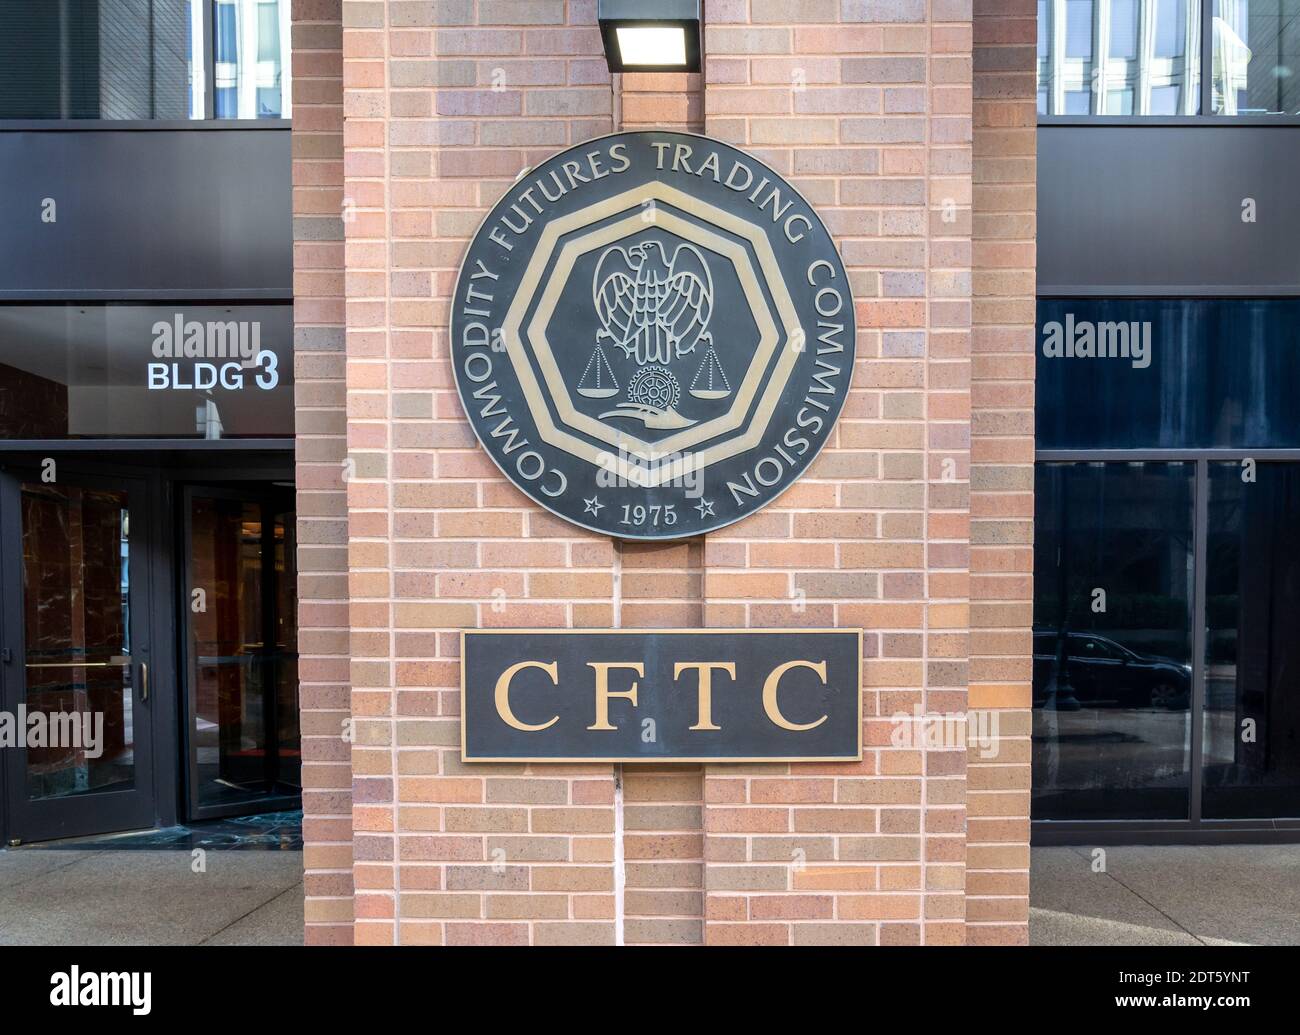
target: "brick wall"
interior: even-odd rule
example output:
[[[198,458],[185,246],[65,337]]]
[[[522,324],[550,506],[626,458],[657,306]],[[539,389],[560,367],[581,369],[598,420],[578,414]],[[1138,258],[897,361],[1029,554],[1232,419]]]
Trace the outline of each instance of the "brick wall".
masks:
[[[974,0],[974,205],[972,524],[971,706],[998,717],[997,753],[986,759],[971,754],[968,848],[968,941],[975,944],[1027,942],[1029,877],[1030,731],[1034,454],[1034,360],[1036,153],[1036,6],[1033,0]]]
[[[296,453],[300,677],[303,778],[306,943],[350,943],[352,936],[351,762],[345,724],[350,716],[347,560],[347,501],[343,482],[346,439],[344,400],[344,315],[342,34],[340,0],[292,0],[293,123],[292,138],[295,328]]]
[[[801,481],[764,512],[710,537],[707,550],[708,624],[865,627],[866,751],[857,765],[710,766],[705,782],[709,943],[951,943],[963,940],[965,752],[895,746],[893,715],[914,711],[965,712],[967,674],[969,377],[970,27],[961,9],[944,0],[888,2],[737,0],[709,5],[705,107],[708,133],[747,148],[784,175],[814,204],[837,240],[854,288],[859,334],[853,389],[831,442]]]
[[[704,76],[608,75],[590,0],[346,0],[342,6],[342,95],[295,113],[295,205],[302,221],[334,219],[346,195],[346,315],[341,321],[338,246],[299,237],[300,498],[323,510],[308,520],[321,577],[304,600],[303,636],[314,644],[303,692],[320,694],[310,776],[309,937],[327,941],[349,922],[357,943],[951,943],[1024,938],[1027,792],[1028,515],[1032,516],[1031,362],[1033,153],[1032,80],[1020,73],[1022,16],[1008,7],[990,66],[973,65],[969,0],[709,0]],[[669,545],[623,544],[577,530],[540,510],[503,480],[465,424],[447,360],[448,298],[468,237],[518,173],[560,149],[614,128],[698,129],[748,149],[790,179],[817,208],[839,243],[857,298],[858,360],[848,404],[825,452],[797,484],[765,511],[704,539]],[[607,627],[616,626],[863,626],[867,751],[858,765],[466,766],[459,761],[458,629],[480,626]],[[961,746],[928,747],[903,713],[964,713],[969,703],[1002,708],[1002,753],[978,765]],[[336,880],[347,873],[345,816],[345,754],[329,735],[350,705],[339,689],[343,627],[349,627],[354,901]],[[299,1],[294,45],[326,54],[328,5]],[[338,507],[340,366],[346,356],[347,517]],[[332,178],[339,155],[300,151],[337,141],[339,102],[346,113],[343,191]],[[348,589],[338,589],[340,545],[347,541]]]

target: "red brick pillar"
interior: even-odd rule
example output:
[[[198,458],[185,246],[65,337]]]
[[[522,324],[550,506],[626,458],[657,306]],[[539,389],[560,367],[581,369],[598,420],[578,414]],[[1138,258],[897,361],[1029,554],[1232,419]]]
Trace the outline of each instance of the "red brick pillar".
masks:
[[[308,939],[383,944],[716,942],[886,944],[1024,941],[1027,911],[1029,625],[1032,515],[1033,9],[1015,4],[973,13],[965,0],[708,0],[704,76],[609,76],[590,0],[356,0],[295,2],[294,181]],[[619,128],[697,129],[750,150],[790,180],[816,208],[837,240],[852,281],[859,337],[851,393],[830,443],[809,471],[769,508],[706,538],[665,545],[626,544],[582,531],[540,510],[506,482],[475,440],[456,395],[447,352],[448,298],[470,235],[517,174],[563,148]],[[460,761],[459,630],[480,627],[603,628],[617,626],[863,627],[867,746],[861,763],[678,766],[468,765]],[[950,738],[971,707],[998,712],[996,751],[981,758]]]
[[[344,337],[343,59],[340,0],[293,0],[292,158],[294,263],[296,451],[300,713],[302,737],[306,943],[350,944],[353,920],[351,754],[347,735],[350,716],[347,502],[343,479],[346,444]]]
[[[709,766],[706,779],[707,939],[710,943],[819,944],[951,943],[963,940],[965,750],[933,749],[896,735],[917,724],[892,718],[915,710],[964,713],[968,659],[969,523],[970,27],[960,12],[921,2],[726,0],[709,4],[705,106],[708,133],[748,148],[784,175],[814,204],[836,238],[853,283],[858,323],[857,367],[849,399],[831,443],[799,483],[766,510],[709,538],[706,554],[708,625],[865,627],[866,751],[858,764]]]
[[[981,0],[974,23],[975,83],[974,178],[974,287],[972,497],[972,611],[971,708],[980,710],[991,734],[996,719],[996,749],[971,751],[968,893],[968,942],[1026,944],[1028,937],[1030,775],[1031,771],[1032,587],[1034,492],[1034,376],[1036,156],[1036,6],[1032,0]]]

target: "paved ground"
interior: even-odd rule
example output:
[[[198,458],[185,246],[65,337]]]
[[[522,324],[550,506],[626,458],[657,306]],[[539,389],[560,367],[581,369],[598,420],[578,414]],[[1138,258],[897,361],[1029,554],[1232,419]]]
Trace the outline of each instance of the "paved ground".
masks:
[[[240,944],[285,945],[302,944],[303,913],[302,854],[298,851],[206,851],[206,872],[194,873],[190,851],[142,850],[86,851],[33,847],[0,851],[0,945],[21,944],[83,945],[174,944]]]
[[[1034,945],[1300,944],[1300,846],[1210,846],[1106,847],[1105,872],[1093,872],[1093,848],[1036,848],[1032,850],[1030,940]]]
[[[205,873],[193,873],[190,851],[51,850],[35,847],[0,851],[0,944],[301,944],[303,916],[302,855],[297,851],[207,851]],[[1285,846],[1113,847],[1105,849],[1105,872],[1093,872],[1092,848],[1034,848],[1032,855],[1030,940],[1032,944],[1300,944],[1300,845]]]

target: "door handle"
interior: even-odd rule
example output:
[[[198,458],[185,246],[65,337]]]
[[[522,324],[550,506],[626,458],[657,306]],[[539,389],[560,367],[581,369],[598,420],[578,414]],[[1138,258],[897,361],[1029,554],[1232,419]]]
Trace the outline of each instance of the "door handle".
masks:
[[[148,701],[149,695],[149,675],[147,662],[140,662],[141,682],[141,701],[144,702]]]

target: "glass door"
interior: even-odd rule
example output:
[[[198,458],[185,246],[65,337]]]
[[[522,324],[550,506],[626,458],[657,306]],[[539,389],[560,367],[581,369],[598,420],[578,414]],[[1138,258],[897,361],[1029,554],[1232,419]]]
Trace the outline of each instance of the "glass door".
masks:
[[[11,839],[29,841],[147,827],[154,819],[148,640],[146,484],[131,479],[66,475],[52,466],[44,476],[0,478],[0,557],[4,598],[0,670],[3,674],[5,769]]]
[[[296,585],[293,498],[289,490],[190,487],[182,495],[186,541],[183,587],[188,684],[189,806],[190,818],[210,818],[298,806],[301,792],[296,629]]]
[[[1300,819],[1300,638],[1295,634],[1300,617],[1300,555],[1295,532],[1300,525],[1300,462],[1252,461],[1209,462],[1203,758],[1203,815],[1206,820]]]

